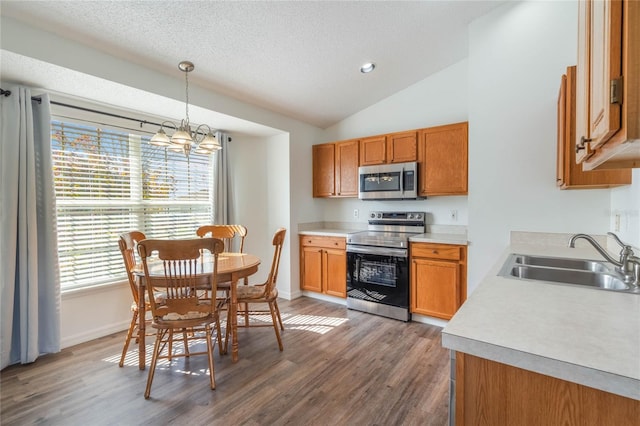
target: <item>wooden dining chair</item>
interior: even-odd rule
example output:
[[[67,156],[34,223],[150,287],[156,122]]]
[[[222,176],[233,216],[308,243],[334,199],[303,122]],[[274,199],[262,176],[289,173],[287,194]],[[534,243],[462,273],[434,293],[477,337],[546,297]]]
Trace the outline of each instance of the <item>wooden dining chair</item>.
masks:
[[[225,243],[225,252],[234,252],[243,253],[244,247],[244,243],[247,233],[247,228],[242,225],[236,225],[232,224],[230,225],[204,225],[199,227],[196,231],[197,237],[202,237],[209,236],[215,238],[222,239]],[[233,246],[236,238],[239,238],[239,249],[236,251]]]
[[[274,248],[274,252],[270,272],[266,281],[262,284],[242,286],[238,286],[237,290],[238,310],[238,314],[244,316],[245,319],[243,327],[247,327],[268,326],[273,325],[280,351],[284,350],[279,328],[284,331],[283,324],[277,302],[278,293],[276,285],[282,249],[286,232],[285,228],[280,228],[275,233],[272,242]],[[251,322],[249,318],[253,315],[259,315],[263,316],[270,313],[271,319],[271,324],[267,324],[263,322]],[[268,304],[269,310],[264,310],[252,309],[251,306],[257,303]],[[224,340],[228,340],[228,330]]]
[[[146,238],[144,233],[136,230],[123,233],[119,236],[119,246],[124,262],[133,301],[131,305],[132,316],[129,328],[126,337],[120,361],[118,366],[123,367],[128,349],[132,337],[136,332],[136,343],[138,338],[137,338],[139,307],[138,289],[135,280],[133,269],[136,264],[136,247],[138,243]]]
[[[147,239],[138,243],[138,251],[143,263],[145,284],[148,289],[152,316],[151,328],[156,329],[156,338],[144,398],[149,399],[153,379],[158,359],[170,359],[174,357],[188,357],[192,355],[207,355],[208,359],[211,389],[215,389],[212,335],[211,324],[215,326],[218,342],[222,338],[219,317],[219,309],[222,302],[217,297],[217,280],[218,256],[224,249],[224,241],[213,238],[198,238],[185,240],[161,240]],[[206,352],[191,352],[186,341],[183,353],[172,353],[171,349],[164,352],[165,347],[173,340],[174,332],[188,330],[193,334],[192,339],[205,339],[207,348]],[[149,257],[156,252],[161,266],[156,265],[156,272],[151,275]],[[153,290],[161,288],[167,293],[165,299],[159,304],[153,297]],[[210,272],[203,273],[204,262],[208,262],[206,252],[212,255],[212,267]],[[197,289],[209,288],[210,299],[199,298]]]
[[[244,242],[247,235],[247,229],[245,226],[237,224],[228,224],[224,225],[214,224],[209,225],[201,225],[196,231],[197,237],[203,237],[207,236],[223,240],[225,244],[225,252],[232,252],[243,253],[244,247]],[[219,289],[225,292],[225,297],[229,296],[230,283],[225,283],[221,282],[217,284]],[[234,251],[234,243],[237,238],[239,241],[239,247],[237,251]],[[248,285],[248,279],[244,278],[244,285]]]

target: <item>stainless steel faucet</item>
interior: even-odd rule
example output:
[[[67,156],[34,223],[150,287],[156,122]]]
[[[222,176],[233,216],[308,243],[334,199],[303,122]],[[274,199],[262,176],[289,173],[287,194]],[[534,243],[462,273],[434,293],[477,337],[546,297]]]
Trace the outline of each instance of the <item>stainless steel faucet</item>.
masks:
[[[640,258],[634,255],[634,253],[630,245],[623,243],[616,234],[609,232],[608,235],[612,237],[622,248],[620,252],[620,260],[614,259],[592,236],[585,234],[576,234],[571,237],[569,241],[569,247],[574,248],[576,239],[585,239],[608,261],[616,266],[619,272],[623,274],[625,283],[630,284],[637,287],[640,286]]]

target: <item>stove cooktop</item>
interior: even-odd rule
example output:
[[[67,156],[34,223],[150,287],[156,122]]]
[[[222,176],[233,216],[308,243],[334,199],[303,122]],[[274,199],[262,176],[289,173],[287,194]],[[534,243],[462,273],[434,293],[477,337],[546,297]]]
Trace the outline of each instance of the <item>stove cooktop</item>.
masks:
[[[347,238],[347,243],[355,245],[363,245],[381,247],[406,248],[408,247],[410,237],[419,234],[411,233],[401,233],[377,231],[363,231],[352,234],[349,234]]]

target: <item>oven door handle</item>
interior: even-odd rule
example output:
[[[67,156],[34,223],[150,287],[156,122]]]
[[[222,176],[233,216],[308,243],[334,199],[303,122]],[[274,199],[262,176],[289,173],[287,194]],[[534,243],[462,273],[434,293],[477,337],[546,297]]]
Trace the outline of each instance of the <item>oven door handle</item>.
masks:
[[[347,253],[370,254],[374,255],[389,256],[405,258],[409,257],[408,256],[408,251],[404,249],[383,247],[367,246],[347,245],[346,249]]]

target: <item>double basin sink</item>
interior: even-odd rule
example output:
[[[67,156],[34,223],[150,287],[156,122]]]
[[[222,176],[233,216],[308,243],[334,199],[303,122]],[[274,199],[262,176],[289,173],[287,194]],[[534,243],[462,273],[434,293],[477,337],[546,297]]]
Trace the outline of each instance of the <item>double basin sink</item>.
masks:
[[[498,275],[505,277],[543,281],[564,284],[575,285],[598,289],[631,293],[639,293],[638,288],[624,282],[624,277],[616,271],[615,266],[607,262],[601,261],[567,258],[526,255],[513,253],[507,259]]]

